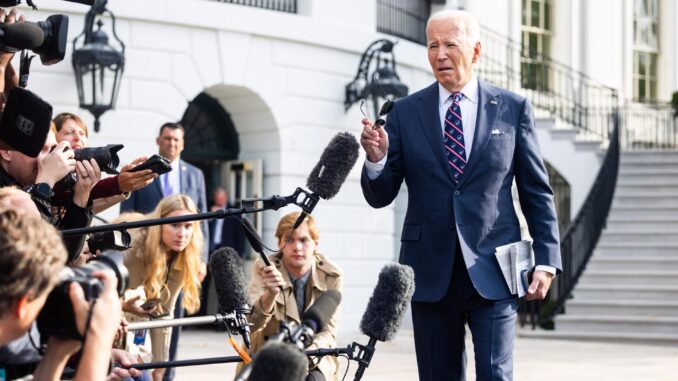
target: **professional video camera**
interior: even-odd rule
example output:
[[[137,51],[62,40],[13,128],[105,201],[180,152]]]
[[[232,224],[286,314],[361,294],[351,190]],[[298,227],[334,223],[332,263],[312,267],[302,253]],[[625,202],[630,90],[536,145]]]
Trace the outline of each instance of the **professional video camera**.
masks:
[[[45,21],[41,21],[36,23],[31,22],[27,22],[8,24],[0,24],[0,48],[5,51],[12,52],[25,49],[30,50],[39,55],[43,65],[51,65],[62,61],[65,56],[69,21],[68,15],[57,14],[48,17]]]
[[[87,240],[88,247],[91,253],[96,253],[97,249],[102,252],[109,250],[123,251],[130,248],[131,240],[130,234],[125,230],[113,230],[115,231],[100,232],[91,234]]]
[[[96,161],[102,172],[113,175],[118,173],[117,169],[116,169],[120,162],[117,152],[124,148],[124,145],[120,144],[110,144],[103,147],[97,147],[78,149],[74,150],[74,156],[75,160],[80,161],[93,159]],[[72,172],[55,184],[55,193],[58,193],[66,191],[72,191],[77,179],[75,172]]]
[[[77,339],[83,339],[77,329],[72,305],[68,291],[71,282],[77,282],[82,287],[86,300],[91,301],[96,299],[103,289],[103,285],[99,279],[92,275],[96,272],[102,270],[111,270],[116,274],[118,295],[122,296],[129,279],[128,271],[123,262],[123,255],[119,252],[111,252],[97,257],[86,265],[76,268],[65,268],[60,275],[61,281],[50,293],[37,319],[38,325],[41,335]]]

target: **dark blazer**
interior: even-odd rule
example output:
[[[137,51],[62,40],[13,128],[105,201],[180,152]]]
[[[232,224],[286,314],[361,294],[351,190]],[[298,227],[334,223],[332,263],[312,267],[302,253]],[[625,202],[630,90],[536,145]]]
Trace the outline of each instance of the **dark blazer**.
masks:
[[[223,219],[223,223],[220,231],[215,231],[217,219],[210,220],[209,223],[210,232],[209,251],[211,254],[215,250],[222,247],[231,247],[239,253],[242,258],[245,255],[244,250],[246,237],[242,226],[236,217],[227,217]],[[217,234],[221,236],[221,241],[217,246],[212,241]],[[234,206],[229,205],[226,207],[230,208]]]
[[[388,117],[386,128],[390,142],[387,161],[383,172],[374,180],[369,180],[364,167],[361,180],[364,197],[371,206],[379,208],[389,205],[397,195],[404,179],[408,188],[408,206],[401,237],[400,262],[412,266],[415,273],[416,289],[413,300],[419,302],[437,302],[446,295],[453,271],[455,249],[459,233],[472,252],[463,254],[471,280],[481,296],[493,300],[509,298],[510,294],[494,256],[496,246],[520,240],[520,228],[511,197],[512,180],[516,180],[523,212],[526,217],[533,244],[537,265],[549,265],[561,270],[558,230],[552,192],[538,146],[531,106],[526,98],[480,81],[476,130],[469,160],[459,184],[455,185],[450,167],[445,157],[438,106],[439,91],[437,83],[398,101]]]
[[[181,193],[187,195],[194,201],[199,212],[207,212],[207,206],[204,175],[201,170],[180,159],[178,165],[178,170],[180,171]],[[160,177],[158,177],[147,187],[134,191],[129,198],[121,203],[120,212],[136,211],[142,213],[149,213],[154,210],[160,201],[164,197]],[[207,259],[209,236],[209,231],[206,220],[202,220],[201,227],[205,243],[203,252],[203,259]]]

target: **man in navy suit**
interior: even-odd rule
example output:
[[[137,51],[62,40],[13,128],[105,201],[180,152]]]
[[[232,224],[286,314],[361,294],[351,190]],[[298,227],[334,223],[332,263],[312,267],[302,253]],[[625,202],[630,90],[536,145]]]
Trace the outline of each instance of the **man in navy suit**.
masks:
[[[436,83],[397,102],[384,129],[373,130],[371,121],[364,119],[361,143],[367,154],[361,181],[364,196],[370,205],[377,208],[389,205],[397,195],[404,179],[409,189],[408,207],[401,236],[400,261],[414,268],[416,288],[412,301],[412,310],[416,350],[420,380],[465,380],[465,323],[469,326],[473,338],[477,380],[512,380],[512,357],[518,301],[509,292],[494,254],[496,247],[521,240],[520,227],[512,202],[511,185],[515,178],[523,212],[527,220],[537,264],[526,299],[544,299],[555,274],[561,270],[558,231],[552,192],[538,146],[531,106],[525,98],[477,79],[472,68],[480,56],[479,25],[468,12],[447,10],[432,15],[427,26],[427,50]]]
[[[149,186],[132,192],[130,197],[121,203],[121,212],[132,211],[147,213],[153,211],[162,198],[175,194],[184,194],[189,196],[195,203],[200,212],[206,212],[207,208],[204,176],[201,170],[180,159],[180,155],[184,148],[184,127],[178,123],[165,123],[160,129],[156,142],[159,148],[159,155],[171,161],[172,171],[157,177]],[[205,244],[198,278],[202,282],[207,272],[209,233],[207,221],[203,220],[201,224]],[[170,360],[175,360],[180,331],[180,327],[175,327],[172,332],[170,348]],[[174,318],[184,317],[181,294],[175,308]],[[174,369],[170,367],[165,373],[164,380],[172,380],[174,376]]]

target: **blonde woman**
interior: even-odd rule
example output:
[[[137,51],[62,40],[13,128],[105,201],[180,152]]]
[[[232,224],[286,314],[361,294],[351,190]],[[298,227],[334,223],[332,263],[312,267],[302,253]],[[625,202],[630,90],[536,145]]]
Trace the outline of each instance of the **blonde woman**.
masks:
[[[142,316],[163,316],[171,320],[173,309],[180,292],[183,292],[183,305],[191,313],[197,311],[200,304],[200,283],[197,276],[204,242],[198,221],[193,221],[140,228],[133,233],[132,249],[126,252],[125,263],[129,270],[130,278],[128,289],[133,289],[143,285],[147,300],[159,299],[159,303],[154,308],[142,309],[134,298],[123,303],[123,311]],[[172,195],[161,200],[156,209],[146,218],[162,218],[175,217],[198,213],[195,204],[187,195]],[[153,361],[168,361],[171,327],[150,330],[153,357]],[[155,381],[161,381],[166,369],[155,369],[152,376]]]

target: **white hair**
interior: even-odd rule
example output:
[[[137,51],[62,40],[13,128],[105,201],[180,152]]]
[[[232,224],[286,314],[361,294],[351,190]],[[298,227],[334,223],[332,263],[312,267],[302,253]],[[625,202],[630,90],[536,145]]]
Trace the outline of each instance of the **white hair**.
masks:
[[[465,38],[465,42],[470,46],[474,46],[479,41],[480,29],[479,23],[473,15],[469,11],[447,9],[435,13],[430,16],[427,22],[426,29],[427,32],[432,21],[447,20],[454,23],[464,32]]]

